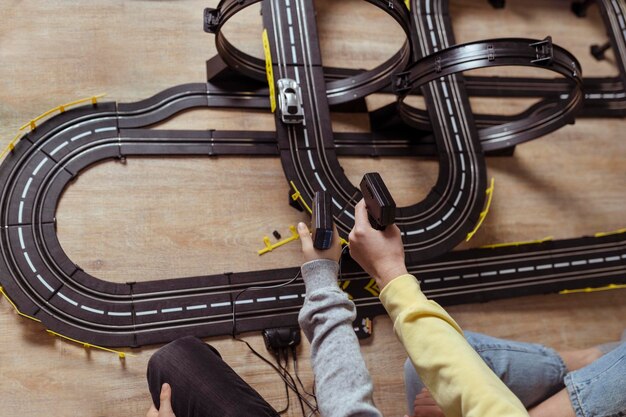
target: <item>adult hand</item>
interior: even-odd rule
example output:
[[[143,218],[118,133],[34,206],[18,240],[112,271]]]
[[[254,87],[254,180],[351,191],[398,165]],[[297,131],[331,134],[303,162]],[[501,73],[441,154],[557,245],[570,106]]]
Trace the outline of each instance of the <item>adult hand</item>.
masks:
[[[404,250],[400,230],[395,224],[386,227],[385,231],[379,231],[371,227],[368,219],[368,215],[364,199],[355,206],[355,225],[349,235],[351,257],[369,274],[376,280],[378,287],[382,290],[390,281],[399,276],[408,273],[405,265]]]
[[[172,409],[171,402],[171,389],[170,384],[164,383],[161,390],[160,397],[160,409],[157,410],[153,403],[147,413],[146,417],[176,417]]]
[[[297,228],[300,238],[302,246],[302,251],[306,262],[318,259],[329,259],[338,262],[342,252],[339,236],[335,225],[333,225],[333,235],[330,249],[324,250],[319,250],[314,247],[312,237],[306,224],[300,221]]]

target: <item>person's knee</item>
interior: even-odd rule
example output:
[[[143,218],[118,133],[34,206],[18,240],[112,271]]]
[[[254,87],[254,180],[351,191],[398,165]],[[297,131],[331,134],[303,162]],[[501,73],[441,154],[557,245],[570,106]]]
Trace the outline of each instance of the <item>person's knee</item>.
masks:
[[[182,358],[188,357],[188,352],[195,347],[198,343],[202,344],[203,342],[192,336],[187,336],[173,341],[162,347],[153,354],[148,363],[148,372],[156,370],[164,370],[177,367]]]

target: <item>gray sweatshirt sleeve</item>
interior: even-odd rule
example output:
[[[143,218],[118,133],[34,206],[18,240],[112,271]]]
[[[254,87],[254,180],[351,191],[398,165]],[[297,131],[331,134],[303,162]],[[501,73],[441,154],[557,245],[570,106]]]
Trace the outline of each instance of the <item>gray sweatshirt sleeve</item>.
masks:
[[[360,351],[359,343],[352,326],[356,313],[355,305],[337,285],[338,263],[330,260],[315,260],[304,264],[301,269],[306,288],[306,295],[304,304],[299,314],[299,323],[311,345],[311,356],[312,366],[315,377],[316,393],[320,412],[323,417],[338,417],[357,416],[361,417],[382,416],[374,405],[372,396],[373,385]]]

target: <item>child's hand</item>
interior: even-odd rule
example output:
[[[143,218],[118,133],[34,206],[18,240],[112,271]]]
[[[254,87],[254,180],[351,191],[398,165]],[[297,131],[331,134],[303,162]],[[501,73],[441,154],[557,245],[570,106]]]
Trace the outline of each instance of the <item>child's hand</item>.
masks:
[[[306,262],[318,259],[329,259],[338,262],[342,251],[339,236],[335,225],[333,225],[333,235],[330,249],[324,250],[319,250],[314,247],[311,235],[307,226],[302,222],[300,222],[297,228],[302,245],[302,251]]]

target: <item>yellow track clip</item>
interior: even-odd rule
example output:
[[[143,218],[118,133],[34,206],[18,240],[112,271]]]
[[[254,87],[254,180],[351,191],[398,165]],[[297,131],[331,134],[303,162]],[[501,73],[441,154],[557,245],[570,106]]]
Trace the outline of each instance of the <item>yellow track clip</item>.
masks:
[[[496,248],[513,246],[517,246],[533,244],[538,244],[553,240],[553,236],[548,236],[541,239],[528,241],[523,241],[503,243],[487,245],[481,246],[481,248]]]
[[[406,6],[409,11],[411,10],[410,1],[411,0],[405,0],[405,2],[404,2]]]
[[[626,228],[622,228],[615,231],[609,232],[599,232],[594,235],[596,237],[602,237],[610,235],[625,233],[626,233]]]
[[[605,291],[619,289],[626,289],[626,284],[609,284],[609,285],[602,287],[593,288],[589,287],[581,289],[569,290],[566,289],[559,292],[559,294],[564,295],[575,293],[587,293]]]
[[[278,242],[274,244],[271,244],[269,237],[265,236],[263,240],[266,247],[258,251],[259,256],[272,251],[277,248],[291,242],[299,239],[299,235],[297,231],[295,226],[291,225],[289,228],[292,234],[291,236]]]
[[[93,348],[117,354],[121,360],[127,356],[134,356],[136,355],[99,346],[68,337],[61,334],[48,329],[46,330],[49,334],[60,337],[66,340],[79,344],[83,345],[84,349]],[[41,320],[31,316],[25,314],[19,311],[19,310],[15,304],[8,296],[1,285],[0,288],[0,292],[7,300],[17,313],[19,315],[25,318],[41,323]]]
[[[66,111],[68,107],[70,107],[88,102],[90,102],[94,105],[96,105],[98,99],[103,97],[107,94],[100,94],[97,95],[70,102],[56,107],[45,112],[35,118],[31,120],[20,128],[19,130],[22,131],[29,127],[31,131],[36,129],[37,125],[36,123],[42,119],[56,112],[62,113]]]
[[[262,40],[265,58],[266,70],[266,74],[268,82],[269,88],[269,94],[271,109],[271,113],[275,112],[276,106],[276,97],[273,70],[269,41],[267,31],[265,28],[262,33]]]
[[[13,151],[15,148],[17,141],[22,137],[23,137],[21,133],[18,133],[9,143],[5,149],[0,153],[0,160],[2,160],[8,153]]]
[[[479,229],[487,215],[489,211],[492,200],[495,183],[494,178],[491,179],[490,187],[486,191],[487,197],[487,201],[485,209],[480,213],[479,220],[477,224],[473,230],[466,236],[466,241],[469,241]]]
[[[80,341],[63,335],[54,331],[46,329],[47,332],[53,336],[57,336],[61,338],[75,343],[80,344],[86,349],[93,348],[104,351],[117,354],[120,359],[124,359],[127,356],[135,356],[135,355],[128,353],[111,349],[104,347]]]

